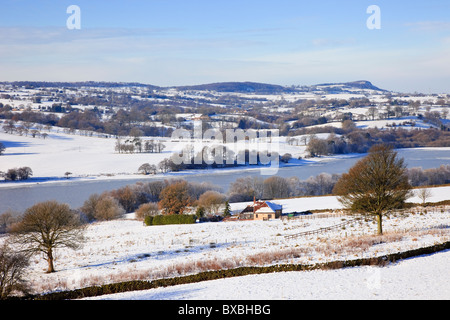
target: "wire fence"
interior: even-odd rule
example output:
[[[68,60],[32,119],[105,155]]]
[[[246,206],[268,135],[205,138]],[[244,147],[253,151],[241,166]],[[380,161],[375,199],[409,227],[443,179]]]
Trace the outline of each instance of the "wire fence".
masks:
[[[361,222],[364,221],[360,218],[356,218],[356,219],[351,220],[338,224],[327,227],[317,229],[308,231],[305,231],[300,233],[289,235],[284,236],[285,240],[293,239],[304,236],[319,234],[331,231],[332,230],[342,228],[350,224],[353,224],[357,222]]]

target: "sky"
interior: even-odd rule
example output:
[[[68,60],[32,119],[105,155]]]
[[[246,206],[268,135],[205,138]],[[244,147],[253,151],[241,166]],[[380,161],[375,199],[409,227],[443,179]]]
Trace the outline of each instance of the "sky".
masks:
[[[87,81],[138,82],[162,86],[190,85],[228,81],[250,81],[286,85],[310,85],[322,83],[367,80],[384,89],[412,93],[450,93],[450,0],[408,1],[363,0],[319,1],[285,0],[132,0],[0,0],[0,81]],[[379,15],[367,9],[374,4],[379,8]],[[79,13],[67,10],[70,5],[78,5]],[[377,21],[379,28],[375,29],[367,27],[371,25]],[[79,22],[79,28],[72,28],[75,22]]]

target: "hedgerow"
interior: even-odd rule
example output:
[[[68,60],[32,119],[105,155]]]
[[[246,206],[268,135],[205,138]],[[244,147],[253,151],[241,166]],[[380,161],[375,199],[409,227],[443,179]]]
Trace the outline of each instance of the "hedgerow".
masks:
[[[194,224],[196,221],[196,216],[192,215],[158,215],[156,216],[146,216],[144,220],[144,221],[147,226],[164,225],[185,224]]]

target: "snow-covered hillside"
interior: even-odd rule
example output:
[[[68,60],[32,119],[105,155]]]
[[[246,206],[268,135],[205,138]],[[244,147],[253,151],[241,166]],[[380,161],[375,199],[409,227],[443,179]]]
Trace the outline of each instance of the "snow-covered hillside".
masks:
[[[56,274],[45,274],[46,262],[40,255],[32,258],[27,277],[36,292],[45,292],[78,288],[93,285],[137,279],[148,280],[194,273],[201,271],[252,265],[268,265],[280,263],[312,264],[338,260],[371,257],[429,246],[450,240],[449,226],[450,212],[448,207],[425,210],[418,208],[385,217],[384,224],[385,235],[382,237],[374,236],[377,224],[371,220],[351,222],[344,227],[332,230],[323,234],[303,236],[296,239],[287,239],[283,236],[340,224],[355,218],[338,214],[324,217],[320,215],[288,220],[205,223],[189,225],[146,227],[131,214],[114,221],[93,223],[88,226],[86,232],[87,240],[83,248],[76,251],[70,250],[56,250],[55,257]],[[329,197],[316,197],[315,202],[330,208],[332,213],[336,203]],[[296,297],[292,288],[287,288],[287,298],[303,298],[301,291]],[[245,298],[246,293],[242,292],[236,298]],[[405,288],[415,285],[405,283]],[[267,290],[267,286],[262,286],[261,291]],[[333,276],[339,276],[340,272],[336,271]],[[442,195],[449,189],[442,189]],[[408,264],[404,270],[408,274]],[[297,199],[300,206],[303,200]]]
[[[0,171],[21,167],[30,167],[33,172],[32,180],[0,183],[0,191],[24,185],[97,179],[142,179],[137,169],[144,163],[157,165],[196,140],[177,141],[167,137],[142,137],[142,141],[157,140],[166,145],[162,153],[117,153],[114,135],[118,132],[126,136],[142,125],[169,128],[191,128],[196,123],[205,121],[214,128],[279,128],[285,135],[271,139],[271,150],[283,155],[289,153],[293,158],[287,163],[279,166],[304,166],[308,170],[323,163],[334,165],[331,157],[305,158],[308,141],[313,137],[327,139],[333,130],[323,130],[320,126],[331,126],[342,128],[344,119],[353,119],[355,127],[360,129],[398,127],[424,129],[434,127],[443,132],[448,123],[449,95],[408,95],[381,90],[364,81],[347,84],[333,84],[294,88],[254,90],[246,85],[243,90],[225,92],[211,88],[164,88],[133,86],[118,87],[82,86],[77,89],[54,87],[41,89],[18,84],[0,85],[0,107],[4,116],[0,122],[0,142],[7,148],[0,158]],[[377,224],[369,219],[357,221],[341,212],[341,205],[335,196],[273,200],[282,205],[284,213],[326,209],[326,213],[288,220],[223,222],[172,226],[147,227],[131,213],[116,221],[91,223],[86,229],[86,243],[81,250],[55,250],[55,274],[46,274],[46,261],[40,256],[33,257],[27,273],[27,278],[36,294],[136,279],[149,280],[195,273],[200,271],[281,263],[312,264],[338,260],[371,257],[429,246],[450,241],[450,208],[446,206],[429,209],[417,208],[386,216],[383,225],[385,233],[383,237],[374,236]],[[449,251],[426,257],[416,258],[383,268],[376,267],[253,276],[105,297],[111,299],[277,299],[329,298],[396,299],[450,299],[448,271]],[[21,121],[41,121],[18,115],[25,112],[60,117],[95,109],[100,120],[106,122],[119,112],[136,117],[128,121],[137,128],[121,127],[124,131],[107,131],[103,128],[80,126],[69,135],[70,130]],[[431,203],[450,199],[450,187],[432,188]],[[326,233],[288,239],[284,236],[347,223]],[[230,208],[236,214],[250,203],[233,203]],[[257,139],[251,139],[250,143],[238,147],[264,151],[256,145]],[[237,180],[247,169],[211,169],[207,174],[223,170],[235,170]],[[63,106],[79,110],[55,112],[55,108]],[[33,138],[31,132],[37,127],[43,135]],[[334,157],[362,157],[361,154],[347,154]],[[408,201],[415,203],[422,202],[417,196]],[[439,164],[448,164],[448,158],[441,158]],[[64,179],[67,172],[72,179]],[[316,135],[304,133],[318,131]],[[7,238],[1,237],[0,244]]]

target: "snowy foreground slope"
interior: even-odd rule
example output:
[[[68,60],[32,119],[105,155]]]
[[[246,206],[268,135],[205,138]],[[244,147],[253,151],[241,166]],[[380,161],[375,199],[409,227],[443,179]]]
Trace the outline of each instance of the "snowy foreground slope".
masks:
[[[450,250],[434,254],[405,260],[385,267],[360,267],[326,271],[318,270],[306,272],[293,272],[257,275],[253,275],[171,287],[109,295],[93,298],[100,300],[275,300],[330,299],[335,300],[346,299],[383,300],[392,299],[401,300],[405,299],[410,300],[418,299],[423,300],[445,300],[450,299],[450,276],[448,269],[450,262]]]
[[[182,225],[146,227],[131,214],[114,221],[91,223],[86,230],[86,242],[80,250],[56,250],[55,259],[56,273],[46,274],[46,262],[41,255],[31,258],[27,278],[36,294],[132,280],[151,280],[197,273],[203,271],[246,266],[261,266],[279,264],[312,264],[380,256],[434,245],[450,241],[450,206],[444,206],[424,209],[419,207],[386,216],[383,223],[385,236],[375,236],[377,225],[371,219],[354,222],[354,217],[341,214],[332,196],[301,199],[279,200],[286,205],[292,204],[308,211],[322,206],[331,209],[328,213],[287,220],[199,223],[192,225]],[[400,298],[449,299],[449,275],[446,270],[450,264],[449,252],[436,254],[425,258],[416,258],[383,268],[362,268],[253,276],[150,291],[146,293],[124,293],[123,298],[150,299],[263,299],[267,298],[288,299],[317,298]],[[284,236],[346,223],[345,227],[340,227],[321,234],[303,236],[296,239],[286,239]],[[449,187],[434,188],[432,202],[449,198]]]

